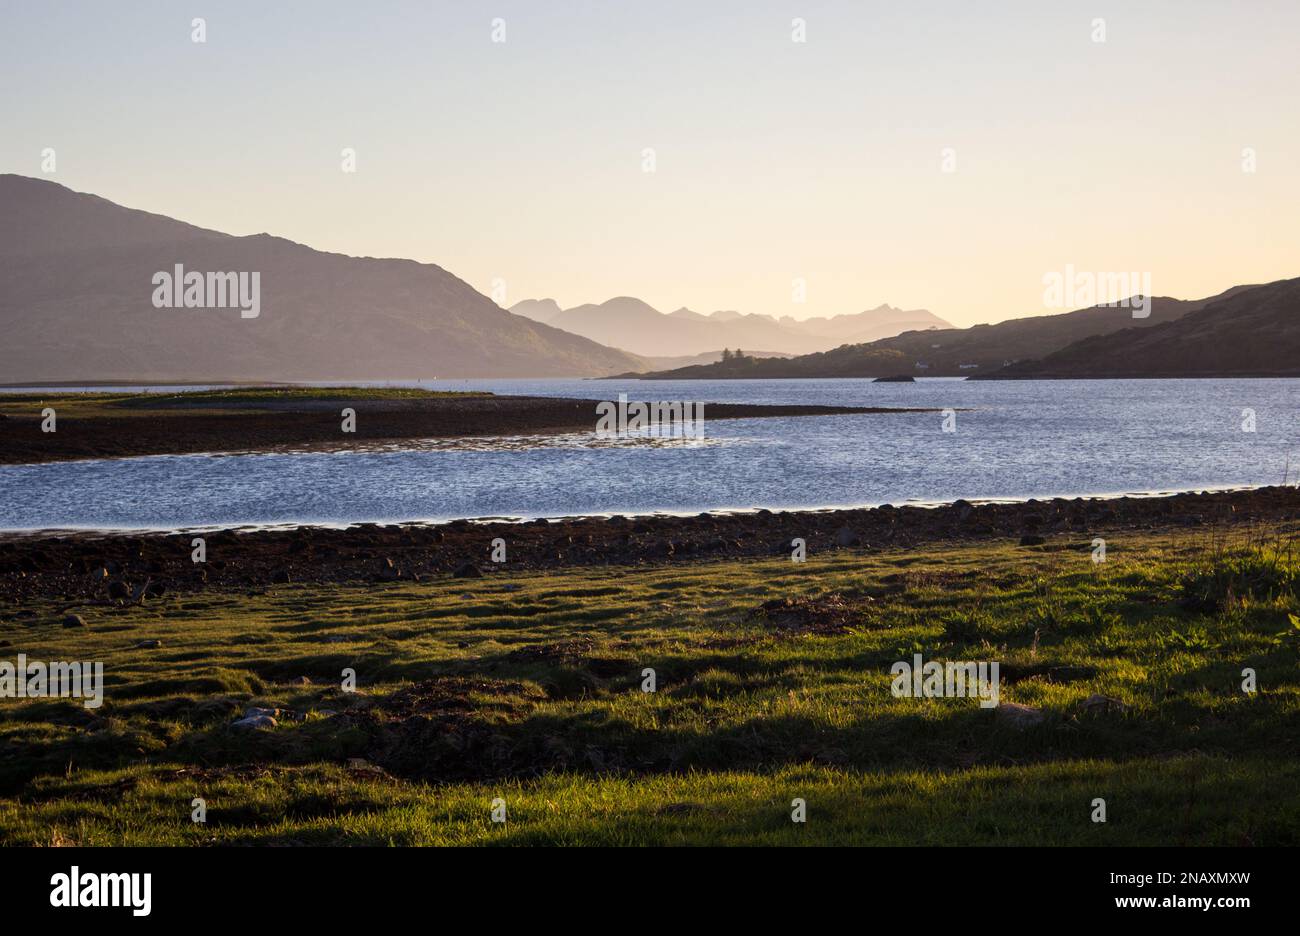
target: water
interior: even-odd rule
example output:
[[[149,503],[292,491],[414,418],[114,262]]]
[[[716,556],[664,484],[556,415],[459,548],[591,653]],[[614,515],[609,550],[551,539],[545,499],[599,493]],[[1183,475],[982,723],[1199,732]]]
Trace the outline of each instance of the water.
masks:
[[[1011,381],[922,380],[914,384],[877,384],[864,380],[731,381],[439,381],[431,387],[606,399],[656,400],[946,407],[957,408],[956,433],[942,433],[939,413],[707,421],[704,442],[687,440],[598,444],[585,432],[549,438],[407,444],[383,451],[212,456],[166,456],[0,467],[0,529],[89,528],[169,529],[219,525],[434,520],[468,517],[534,518],[602,513],[696,512],[713,509],[816,508],[943,501],[1137,493],[1273,484],[1300,476],[1300,448],[1296,436],[1300,380]],[[1255,411],[1257,432],[1242,432],[1243,409]]]

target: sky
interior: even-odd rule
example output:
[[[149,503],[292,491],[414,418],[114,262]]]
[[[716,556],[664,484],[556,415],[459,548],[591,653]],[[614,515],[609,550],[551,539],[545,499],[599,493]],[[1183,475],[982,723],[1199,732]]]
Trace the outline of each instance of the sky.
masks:
[[[269,232],[327,251],[435,262],[506,306],[526,298],[554,298],[564,307],[632,294],[661,309],[727,310],[805,317],[857,312],[881,304],[928,309],[960,326],[1048,312],[1043,278],[1062,270],[1149,273],[1152,294],[1198,299],[1233,285],[1300,276],[1300,54],[1300,4],[1293,0],[1054,0],[1050,2],[725,2],[336,2],[62,2],[3,0],[0,33],[0,171],[41,177],[121,203],[234,234]],[[205,20],[205,42],[194,42],[194,17]]]

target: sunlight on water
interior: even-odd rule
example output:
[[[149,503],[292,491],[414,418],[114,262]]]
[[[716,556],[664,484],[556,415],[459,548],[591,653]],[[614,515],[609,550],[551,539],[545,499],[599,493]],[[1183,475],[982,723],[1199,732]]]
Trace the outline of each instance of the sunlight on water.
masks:
[[[0,528],[101,527],[159,528],[255,523],[429,520],[484,516],[531,517],[616,512],[692,512],[712,509],[807,508],[971,499],[1118,494],[1282,483],[1300,478],[1300,445],[1296,444],[1300,380],[974,382],[937,380],[906,384],[874,384],[864,380],[643,382],[627,381],[460,381],[429,384],[438,389],[486,388],[499,392],[609,399],[624,391],[634,400],[950,407],[958,409],[956,432],[942,433],[938,412],[707,421],[704,439],[659,438],[598,439],[591,433],[410,441],[343,452],[293,451],[216,457],[193,455],[0,467]],[[1255,410],[1257,432],[1241,431],[1242,409]]]

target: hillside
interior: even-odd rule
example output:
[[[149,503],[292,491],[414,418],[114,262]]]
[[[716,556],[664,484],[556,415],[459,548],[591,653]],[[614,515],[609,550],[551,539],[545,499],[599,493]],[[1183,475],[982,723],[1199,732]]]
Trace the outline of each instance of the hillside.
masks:
[[[1146,329],[1129,329],[1081,340],[1039,360],[1021,362],[986,376],[990,379],[1195,377],[1263,377],[1300,375],[1300,279],[1292,279],[1232,292],[1179,319]]]
[[[984,324],[964,329],[938,329],[910,332],[864,344],[845,344],[827,352],[803,355],[783,360],[754,361],[748,358],[705,366],[653,372],[641,375],[648,379],[875,377],[900,375],[925,376],[974,376],[999,370],[1016,361],[1041,358],[1086,337],[1126,330],[1142,331],[1178,319],[1223,296],[1232,295],[1244,287],[1239,287],[1214,297],[1193,301],[1153,297],[1150,317],[1136,320],[1129,309],[1097,306],[1061,314],[1014,319],[990,325]]]
[[[6,339],[0,346],[0,380],[9,383],[59,381],[389,380],[464,377],[602,376],[643,366],[636,357],[508,312],[441,267],[408,260],[361,258],[323,252],[268,234],[236,237],[123,206],[43,180],[0,174],[0,324]],[[154,276],[180,264],[188,271],[260,273],[260,309],[257,318],[242,318],[239,308],[154,308]]]

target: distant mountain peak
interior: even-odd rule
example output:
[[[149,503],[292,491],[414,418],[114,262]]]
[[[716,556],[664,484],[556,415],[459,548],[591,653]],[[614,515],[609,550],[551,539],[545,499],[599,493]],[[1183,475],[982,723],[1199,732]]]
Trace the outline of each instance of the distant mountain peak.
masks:
[[[523,316],[539,322],[548,323],[561,312],[561,306],[553,299],[548,298],[544,299],[526,299],[516,303],[507,310],[514,314]]]
[[[605,344],[644,356],[683,358],[710,354],[720,348],[770,349],[770,353],[801,354],[827,350],[848,342],[860,343],[924,328],[949,328],[951,324],[925,310],[906,311],[885,303],[865,312],[802,320],[727,309],[703,314],[683,306],[665,314],[639,298],[621,295],[597,304],[590,303],[561,310],[550,300],[526,300],[511,307],[511,311]]]

